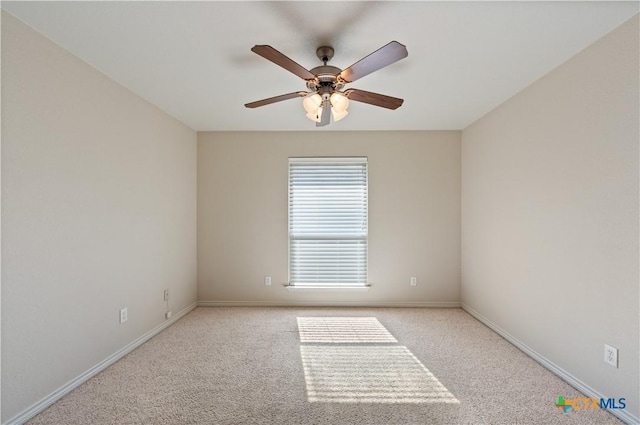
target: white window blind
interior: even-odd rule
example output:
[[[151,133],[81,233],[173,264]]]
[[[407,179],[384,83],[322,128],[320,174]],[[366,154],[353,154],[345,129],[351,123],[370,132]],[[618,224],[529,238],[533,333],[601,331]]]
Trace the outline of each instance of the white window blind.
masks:
[[[367,158],[289,158],[289,226],[290,284],[294,286],[363,286],[367,284],[367,239],[368,231]]]

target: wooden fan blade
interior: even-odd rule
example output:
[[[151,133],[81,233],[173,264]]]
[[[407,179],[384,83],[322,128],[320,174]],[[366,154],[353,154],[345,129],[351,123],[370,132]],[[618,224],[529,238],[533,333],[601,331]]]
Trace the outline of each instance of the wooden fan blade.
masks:
[[[405,46],[395,41],[393,41],[375,51],[344,70],[340,74],[343,80],[349,83],[361,78],[371,73],[398,61],[408,56],[408,52]]]
[[[268,45],[256,45],[250,50],[257,54],[287,70],[305,80],[311,80],[315,79],[315,75],[282,53]]]
[[[250,108],[254,108],[286,100],[298,97],[303,97],[307,95],[307,92],[300,91],[273,97],[264,99],[257,101],[245,104],[245,107]]]
[[[395,110],[403,104],[403,99],[393,97],[371,92],[355,89],[349,89],[343,92],[350,100],[361,102],[389,109]]]
[[[329,100],[324,100],[323,105],[323,109],[320,122],[316,122],[316,127],[320,127],[328,125],[330,123],[331,107]]]

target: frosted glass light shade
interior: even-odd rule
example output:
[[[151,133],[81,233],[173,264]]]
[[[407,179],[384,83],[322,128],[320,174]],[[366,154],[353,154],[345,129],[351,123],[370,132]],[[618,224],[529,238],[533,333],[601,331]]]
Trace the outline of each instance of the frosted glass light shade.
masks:
[[[306,114],[307,118],[315,122],[319,122],[321,121],[322,111],[323,108],[319,108],[315,111],[317,112],[310,112]]]
[[[322,98],[319,94],[315,93],[305,97],[303,101],[303,106],[307,113],[315,115],[322,103]]]
[[[349,112],[345,110],[341,112],[337,111],[336,108],[332,108],[333,118],[335,122],[337,122],[344,118],[348,113]]]
[[[330,97],[331,106],[334,112],[342,113],[346,111],[349,105],[349,99],[341,93],[335,92]],[[344,115],[341,116],[344,117]]]

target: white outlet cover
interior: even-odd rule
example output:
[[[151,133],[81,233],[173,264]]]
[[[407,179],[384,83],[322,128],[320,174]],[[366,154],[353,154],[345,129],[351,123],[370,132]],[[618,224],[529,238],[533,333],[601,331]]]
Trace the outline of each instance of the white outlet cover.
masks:
[[[265,285],[271,285],[271,276],[265,276]]]
[[[127,308],[124,308],[120,310],[120,323],[123,323],[127,321],[128,319],[128,312]]]
[[[604,347],[604,361],[608,364],[612,366],[617,368],[618,366],[618,349],[609,345],[605,344]]]

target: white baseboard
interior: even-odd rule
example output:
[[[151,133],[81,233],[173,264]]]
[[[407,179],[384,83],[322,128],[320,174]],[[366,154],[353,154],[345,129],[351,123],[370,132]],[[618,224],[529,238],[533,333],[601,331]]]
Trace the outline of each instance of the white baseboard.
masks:
[[[599,399],[605,397],[594,389],[540,354],[492,322],[487,318],[466,304],[461,304],[462,309],[507,340],[526,354],[531,357],[547,369],[584,394],[589,397]],[[630,425],[640,425],[640,419],[625,410],[608,410],[608,412]]]
[[[21,425],[43,411],[52,404],[82,384],[108,367],[165,329],[195,308],[198,303],[194,303],[181,311],[124,347],[80,375],[34,404],[22,412],[7,421],[2,425]]]
[[[461,308],[461,302],[379,302],[357,301],[198,301],[197,305],[200,307],[375,307],[436,308]]]

